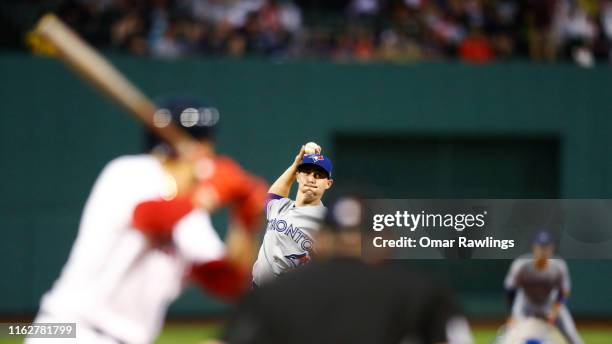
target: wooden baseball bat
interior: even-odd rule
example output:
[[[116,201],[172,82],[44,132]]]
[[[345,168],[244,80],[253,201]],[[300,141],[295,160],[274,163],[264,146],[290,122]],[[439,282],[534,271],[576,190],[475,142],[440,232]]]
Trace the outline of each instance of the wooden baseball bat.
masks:
[[[186,154],[192,140],[190,136],[179,127],[171,123],[162,127],[156,126],[153,119],[156,111],[156,105],[150,100],[99,53],[80,37],[56,16],[52,14],[46,14],[40,19],[35,28],[35,32],[57,49],[59,57],[79,74],[83,76],[97,88],[107,95],[148,127],[162,139],[174,147],[179,154]]]

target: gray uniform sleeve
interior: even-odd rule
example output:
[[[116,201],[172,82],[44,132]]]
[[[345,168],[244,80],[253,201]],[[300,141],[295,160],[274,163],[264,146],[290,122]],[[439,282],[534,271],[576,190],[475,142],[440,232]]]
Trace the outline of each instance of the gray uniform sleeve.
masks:
[[[517,284],[517,278],[520,271],[523,266],[528,260],[522,258],[518,258],[513,261],[504,281],[504,287],[506,290],[515,289],[519,287]]]
[[[275,203],[279,200],[283,199],[283,197],[279,195],[272,193],[268,193],[268,194],[265,206],[266,218],[268,221],[270,218],[270,212]]]
[[[571,289],[571,282],[569,272],[569,270],[565,261],[561,259],[558,259],[558,262],[561,273],[561,289],[562,287],[564,293],[569,294],[569,293]]]
[[[277,199],[271,199],[268,203],[266,210],[266,218],[269,222],[270,219],[276,218],[283,209],[286,208],[287,204],[291,203],[291,200],[287,198],[281,198]]]

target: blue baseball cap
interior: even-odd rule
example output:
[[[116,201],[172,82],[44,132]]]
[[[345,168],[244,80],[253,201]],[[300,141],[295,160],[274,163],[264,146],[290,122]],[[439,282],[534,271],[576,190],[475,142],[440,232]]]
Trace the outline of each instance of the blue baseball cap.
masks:
[[[312,154],[308,155],[304,155],[304,156],[301,162],[298,166],[298,169],[305,165],[313,165],[321,168],[328,173],[328,178],[331,178],[332,174],[333,165],[330,159],[320,154]]]
[[[547,231],[539,231],[534,238],[533,243],[533,244],[541,246],[547,246],[553,244],[554,242],[552,235]]]

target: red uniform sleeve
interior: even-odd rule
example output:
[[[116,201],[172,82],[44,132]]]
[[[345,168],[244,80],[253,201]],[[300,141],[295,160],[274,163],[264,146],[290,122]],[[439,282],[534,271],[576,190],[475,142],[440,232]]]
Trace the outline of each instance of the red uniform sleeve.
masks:
[[[203,289],[212,295],[229,302],[235,301],[247,291],[251,280],[249,272],[244,270],[224,259],[193,265],[190,275],[191,280]]]
[[[248,173],[243,170],[241,166],[230,158],[222,156],[218,156],[214,161],[214,167],[212,175],[208,178],[202,181],[202,183],[207,183],[214,187],[220,198],[220,202],[224,205],[235,201],[245,195],[245,182],[248,177]]]
[[[177,197],[171,200],[156,199],[143,202],[137,205],[133,211],[132,222],[132,226],[143,233],[151,240],[158,243],[165,243],[170,241],[172,237],[172,231],[176,223],[193,209],[192,200],[188,197]]]
[[[251,176],[247,177],[245,183],[245,195],[240,199],[236,203],[232,209],[232,216],[238,220],[248,231],[255,232],[261,228],[260,224],[264,211],[264,206],[266,201],[268,186],[264,181],[259,178]]]
[[[210,178],[203,180],[202,183],[207,183],[215,188],[219,196],[222,205],[232,204],[232,216],[243,224],[248,231],[255,231],[259,229],[259,221],[263,213],[262,209],[265,203],[268,186],[263,180],[252,175],[242,169],[239,164],[227,157],[221,156],[215,159],[214,166],[214,170]]]

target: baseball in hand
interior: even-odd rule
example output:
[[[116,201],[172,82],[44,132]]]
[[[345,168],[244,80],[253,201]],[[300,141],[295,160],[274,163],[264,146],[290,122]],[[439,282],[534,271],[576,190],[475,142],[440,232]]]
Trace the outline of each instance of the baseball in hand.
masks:
[[[306,155],[315,154],[320,154],[321,150],[321,147],[317,144],[313,142],[309,142],[305,145],[304,152]]]

